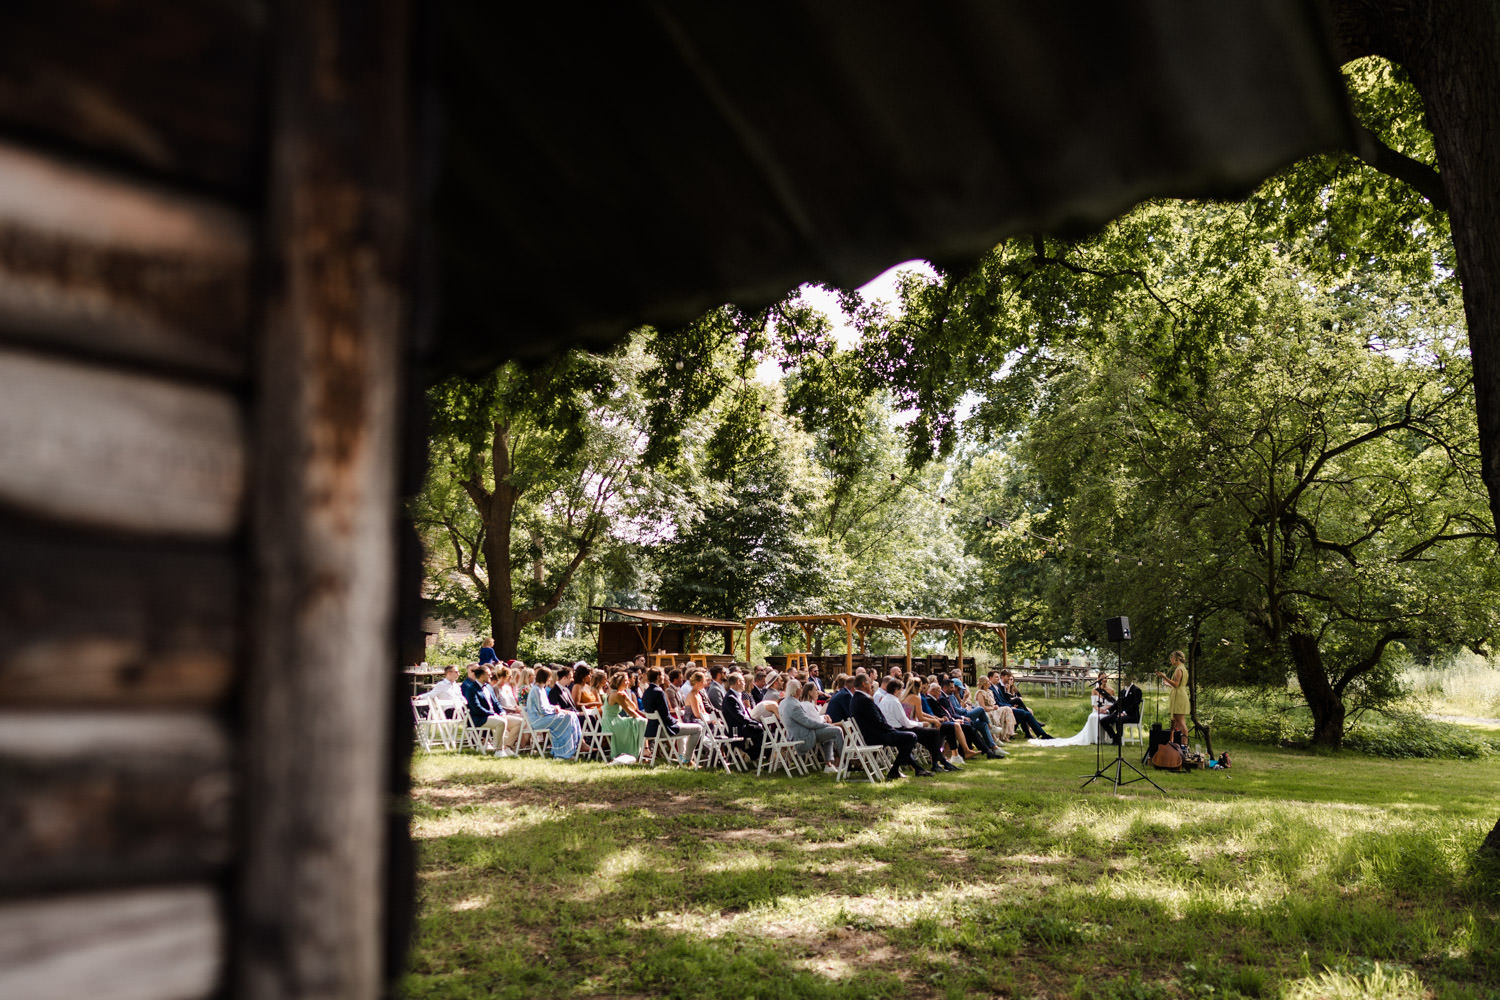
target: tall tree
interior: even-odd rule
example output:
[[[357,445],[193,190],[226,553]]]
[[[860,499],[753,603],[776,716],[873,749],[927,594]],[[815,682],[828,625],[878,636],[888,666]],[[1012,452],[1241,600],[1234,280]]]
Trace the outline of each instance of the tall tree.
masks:
[[[650,443],[645,400],[639,387],[650,362],[634,340],[605,357],[573,352],[543,369],[530,371],[509,364],[480,379],[452,378],[429,391],[431,464],[427,486],[413,505],[413,518],[428,543],[430,589],[447,615],[466,618],[483,608],[502,656],[514,656],[520,631],[555,610],[581,567],[608,545],[656,531],[655,522],[672,515],[674,488],[669,476],[651,471],[640,459]]]

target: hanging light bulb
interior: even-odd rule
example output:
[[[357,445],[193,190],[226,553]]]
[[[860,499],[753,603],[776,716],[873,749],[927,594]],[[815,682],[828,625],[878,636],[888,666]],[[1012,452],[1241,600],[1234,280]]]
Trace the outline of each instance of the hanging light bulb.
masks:
[[[893,483],[897,481],[897,475],[894,473],[890,473],[890,479]]]
[[[1143,561],[1139,559],[1138,559],[1137,563],[1138,567],[1144,566],[1143,565]]]
[[[1113,558],[1113,563],[1118,564],[1120,560],[1119,561],[1119,557],[1116,553]]]
[[[988,529],[993,529],[994,525],[993,521],[989,518],[985,518],[985,527]]]
[[[938,501],[940,505],[946,505],[946,500],[944,496],[939,496]]]
[[[759,405],[759,412],[763,415],[767,413],[768,408],[766,404],[763,403]]]
[[[685,365],[684,361],[680,358],[674,362],[674,367],[677,371],[681,371],[684,369]]]

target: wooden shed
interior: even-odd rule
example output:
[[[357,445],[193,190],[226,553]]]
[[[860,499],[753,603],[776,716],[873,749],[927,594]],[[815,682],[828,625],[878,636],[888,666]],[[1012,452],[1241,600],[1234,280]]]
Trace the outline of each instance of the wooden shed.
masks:
[[[725,300],[755,308],[807,279],[853,285],[908,257],[970,261],[1007,233],[1095,225],[1147,195],[1235,193],[1305,153],[1350,142],[1344,99],[1316,3],[1087,5],[871,2],[505,4],[395,0],[9,0],[0,11],[0,996],[30,998],[379,997],[402,965],[412,902],[400,664],[421,656],[420,552],[399,511],[424,467],[420,388],[433,374],[614,340],[639,323],[675,324]]]

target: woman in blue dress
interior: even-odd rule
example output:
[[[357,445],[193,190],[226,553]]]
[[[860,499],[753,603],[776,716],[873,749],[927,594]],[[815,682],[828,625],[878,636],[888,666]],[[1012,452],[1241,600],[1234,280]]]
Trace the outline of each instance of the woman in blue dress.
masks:
[[[546,689],[552,675],[548,667],[537,667],[534,679],[525,699],[525,712],[528,723],[533,729],[546,730],[551,734],[552,756],[558,759],[573,759],[577,754],[581,738],[581,727],[578,719],[574,714],[564,711],[550,701]]]

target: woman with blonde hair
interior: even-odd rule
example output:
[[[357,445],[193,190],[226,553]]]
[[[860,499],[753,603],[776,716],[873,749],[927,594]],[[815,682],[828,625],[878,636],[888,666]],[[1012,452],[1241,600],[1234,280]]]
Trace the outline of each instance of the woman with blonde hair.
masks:
[[[1190,704],[1188,688],[1188,672],[1185,661],[1185,655],[1180,649],[1171,653],[1169,661],[1174,670],[1170,677],[1160,671],[1156,671],[1156,676],[1162,680],[1169,688],[1168,712],[1171,716],[1171,727],[1174,732],[1181,734],[1180,743],[1187,744],[1187,732],[1186,717],[1190,711]]]
[[[1009,706],[999,706],[988,686],[976,684],[973,688],[975,699],[979,707],[985,711],[990,721],[992,729],[1001,742],[1008,742],[1013,736],[1016,726],[1014,712]]]
[[[609,687],[602,713],[602,725],[611,735],[610,748],[613,756],[611,762],[632,763],[639,759],[643,740],[648,721],[637,706],[634,694],[629,688],[629,674],[624,670],[618,670],[608,681]]]

